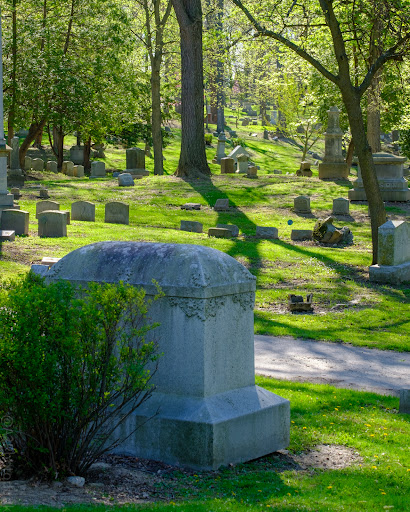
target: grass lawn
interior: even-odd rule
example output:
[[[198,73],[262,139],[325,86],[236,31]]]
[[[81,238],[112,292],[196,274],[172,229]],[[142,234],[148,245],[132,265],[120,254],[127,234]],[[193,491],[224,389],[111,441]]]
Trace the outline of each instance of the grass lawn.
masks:
[[[276,453],[260,459],[211,472],[171,472],[158,483],[151,494],[152,499],[161,495],[161,503],[144,506],[117,507],[97,506],[73,506],[62,509],[72,512],[113,510],[192,511],[295,511],[380,511],[385,510],[408,511],[410,502],[410,455],[408,443],[410,432],[408,416],[397,413],[398,399],[374,394],[334,388],[330,386],[293,383],[258,377],[257,384],[291,400],[291,440],[288,453]],[[334,467],[334,456],[311,462],[309,450],[318,445],[328,445],[338,453],[339,446],[351,455],[338,462],[340,469]],[[14,512],[27,512],[40,509],[15,506],[8,509]],[[44,508],[49,511],[58,509]]]

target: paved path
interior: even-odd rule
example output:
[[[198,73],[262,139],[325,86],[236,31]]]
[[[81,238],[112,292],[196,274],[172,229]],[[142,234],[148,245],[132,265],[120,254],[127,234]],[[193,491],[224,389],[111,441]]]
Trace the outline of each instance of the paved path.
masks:
[[[329,384],[338,387],[347,388],[364,391],[371,391],[381,394],[398,396],[401,388],[410,388],[410,352],[402,353],[357,347],[345,344],[321,342],[296,339],[289,337],[278,337],[255,335],[255,369],[257,374],[293,381]]]

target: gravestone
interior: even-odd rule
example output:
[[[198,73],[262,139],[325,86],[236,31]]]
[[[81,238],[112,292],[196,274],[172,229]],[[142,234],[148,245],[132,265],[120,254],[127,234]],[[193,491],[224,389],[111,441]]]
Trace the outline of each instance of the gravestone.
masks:
[[[23,173],[20,167],[19,156],[19,151],[20,145],[18,136],[14,136],[11,141],[10,165],[10,168],[8,172],[10,176],[22,176]]]
[[[410,192],[407,181],[404,177],[404,171],[403,167],[406,157],[399,157],[395,155],[381,152],[373,154],[373,159],[375,166],[376,173],[383,201],[410,201]],[[365,201],[367,200],[359,165],[357,179],[353,183],[354,188],[348,191],[348,196],[351,201]]]
[[[313,234],[312,230],[299,230],[293,229],[291,232],[291,240],[295,241],[299,241],[312,240],[312,236]]]
[[[221,158],[220,162],[221,168],[221,174],[235,173],[234,164],[234,159],[229,157],[223,157],[225,158]]]
[[[213,237],[222,238],[230,238],[232,237],[232,233],[230,229],[214,227],[208,229],[208,237],[213,236]]]
[[[344,198],[338,198],[333,200],[333,207],[332,214],[335,215],[349,215],[349,208],[350,202],[348,199]]]
[[[21,210],[13,209],[6,209],[2,211],[0,226],[3,230],[14,230],[16,235],[29,235],[29,212]]]
[[[43,171],[44,169],[44,161],[40,158],[33,158],[31,164],[31,168],[36,171]]]
[[[180,230],[191,232],[202,233],[203,231],[203,224],[199,222],[195,221],[181,220],[180,225]]]
[[[248,172],[248,168],[249,156],[246,154],[239,154],[241,155],[237,155],[237,168],[236,173],[241,174],[247,174]]]
[[[294,199],[294,213],[310,214],[311,212],[310,201],[310,197],[306,196],[299,196]]]
[[[46,201],[40,201],[36,203],[36,218],[38,218],[39,214],[43,212],[43,211],[56,210],[60,210],[60,204],[57,202],[44,200]]]
[[[71,204],[71,219],[74,220],[91,222],[95,222],[95,204],[87,201],[79,201]]]
[[[313,174],[311,170],[311,163],[307,161],[302,161],[300,165],[300,168],[297,170],[296,175],[299,176],[312,177]]]
[[[11,230],[0,230],[0,242],[9,241],[15,241],[15,231]]]
[[[261,238],[268,239],[278,239],[278,228],[272,227],[256,226],[256,236]]]
[[[134,175],[149,176],[149,171],[145,169],[145,153],[142,149],[133,147],[135,148],[130,148],[126,150],[126,168],[125,172]]]
[[[325,154],[323,160],[319,165],[319,179],[338,179],[347,178],[349,174],[349,169],[344,159],[342,152],[342,141],[343,133],[339,124],[340,111],[335,105],[328,110],[328,125],[325,134]]]
[[[265,140],[269,140],[269,134],[268,130],[265,129],[263,133],[263,137]]]
[[[24,170],[31,170],[32,168],[32,158],[26,155],[24,165]]]
[[[71,161],[63,161],[62,166],[62,173],[68,176],[73,176],[74,174],[74,163]]]
[[[238,164],[238,156],[242,155],[250,156],[249,153],[241,146],[239,145],[235,147],[228,156],[229,157],[233,158],[236,165]]]
[[[77,146],[72,146],[70,149],[70,161],[71,161],[76,165],[83,165],[84,161],[84,148],[83,146],[75,145]]]
[[[400,390],[399,403],[399,413],[404,414],[410,414],[410,389],[402,389]]]
[[[46,273],[46,281],[67,280],[83,286],[90,282],[117,282],[122,280],[132,285],[144,287],[149,297],[157,293],[152,279],[157,281],[165,295],[151,306],[149,316],[160,325],[152,333],[152,338],[159,340],[159,353],[163,353],[152,382],[155,386],[152,396],[139,407],[114,434],[114,439],[134,432],[114,451],[135,457],[157,460],[165,463],[206,470],[215,470],[221,466],[251,460],[287,447],[289,442],[290,410],[288,401],[255,385],[253,312],[255,293],[255,277],[232,257],[210,248],[195,245],[124,242],[102,242],[80,248],[64,257]]]
[[[105,162],[98,161],[94,161],[92,162],[91,163],[91,170],[90,177],[95,178],[102,177],[106,177]]]
[[[50,238],[67,237],[67,217],[66,212],[54,210],[46,210],[39,213],[38,218],[38,236],[41,237],[52,237]]]
[[[105,222],[107,223],[124,224],[129,225],[129,205],[121,202],[111,202],[106,204],[105,209]]]
[[[123,173],[118,175],[118,185],[121,186],[134,186],[134,181],[131,174],[129,173]]]
[[[190,210],[200,210],[201,208],[201,204],[199,203],[186,203],[181,206],[181,209]]]
[[[220,198],[222,199],[217,199],[215,204],[214,206],[214,210],[217,211],[222,211],[229,210],[229,199],[225,198]]]
[[[238,226],[235,225],[225,224],[218,223],[216,227],[219,228],[227,229],[231,232],[231,236],[233,237],[237,237],[239,234],[239,230]]]
[[[257,177],[257,173],[258,167],[254,165],[250,165],[252,166],[248,166],[247,175],[248,178],[255,178]]]
[[[44,188],[41,188],[39,191],[39,195],[40,199],[48,199],[49,197],[48,189]]]
[[[73,172],[73,176],[78,177],[84,177],[85,175],[84,170],[84,166],[79,164],[78,165],[74,165]]]
[[[378,263],[369,267],[369,277],[371,281],[376,282],[394,284],[396,285],[410,282],[410,224],[405,221],[394,221],[388,221],[378,228]]]
[[[58,168],[57,163],[56,161],[47,161],[46,166],[46,170],[50,172],[56,173],[58,172]]]
[[[19,199],[21,196],[20,189],[18,187],[14,187],[10,189],[10,193],[14,196],[14,199]]]

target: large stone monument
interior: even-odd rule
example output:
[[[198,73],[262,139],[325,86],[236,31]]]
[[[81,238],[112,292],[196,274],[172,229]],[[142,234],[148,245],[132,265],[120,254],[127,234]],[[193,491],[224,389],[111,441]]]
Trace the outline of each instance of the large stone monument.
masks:
[[[114,282],[123,281],[136,286],[143,286],[150,297],[156,293],[154,278],[166,295],[154,303],[150,310],[150,317],[161,324],[151,335],[159,341],[159,351],[164,355],[160,358],[158,372],[152,377],[156,388],[151,397],[130,416],[115,435],[128,438],[117,448],[116,452],[199,469],[216,469],[223,465],[251,460],[284,448],[289,444],[290,410],[288,400],[255,385],[253,312],[255,295],[255,277],[243,266],[230,256],[214,249],[196,245],[126,242],[99,242],[73,251],[59,261],[46,274],[46,281],[67,280],[83,286],[90,282]]]
[[[70,149],[70,161],[74,163],[72,164],[79,165],[83,165],[84,163],[84,146],[76,145],[77,146],[72,146]]]
[[[378,228],[378,263],[369,267],[369,275],[370,281],[393,284],[410,283],[410,224],[405,221],[388,221]]]
[[[407,158],[381,152],[373,154],[373,160],[375,165],[376,173],[383,201],[410,201],[410,192],[407,181],[404,177],[404,172],[403,165]],[[348,191],[348,196],[351,201],[366,201],[367,199],[359,166],[357,179],[353,184],[354,188]]]
[[[319,179],[338,179],[347,178],[349,174],[349,170],[342,153],[342,141],[343,133],[339,124],[340,111],[335,105],[328,110],[328,124],[325,136],[325,154],[323,160],[319,165]]]
[[[142,149],[133,147],[135,148],[130,148],[126,150],[126,170],[123,172],[133,175],[149,176],[149,171],[145,169],[145,153]]]

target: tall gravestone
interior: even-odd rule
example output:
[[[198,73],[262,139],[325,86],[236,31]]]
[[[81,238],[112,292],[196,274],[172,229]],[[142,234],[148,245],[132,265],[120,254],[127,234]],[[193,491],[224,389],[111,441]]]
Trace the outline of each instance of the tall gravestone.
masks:
[[[338,179],[347,178],[349,174],[349,170],[342,153],[342,140],[343,134],[339,123],[340,111],[335,105],[328,110],[328,124],[325,136],[325,154],[323,160],[319,165],[319,179]]]
[[[151,397],[136,410],[115,433],[115,437],[131,435],[116,449],[116,452],[199,469],[216,469],[223,465],[251,460],[284,448],[289,444],[290,410],[289,401],[255,385],[253,312],[256,286],[254,276],[242,265],[226,254],[211,248],[194,245],[126,242],[100,242],[73,251],[56,263],[46,274],[46,281],[65,280],[85,286],[90,282],[114,282],[123,281],[136,286],[143,286],[149,296],[156,294],[154,279],[166,295],[154,303],[150,310],[150,317],[161,325],[152,332],[152,337],[159,341],[159,352],[163,354],[159,361],[159,368],[152,380],[156,387]]]
[[[219,134],[218,139],[217,148],[217,152],[215,157],[212,163],[216,163],[220,164],[221,163],[221,159],[225,157],[225,149],[226,137],[224,133],[223,132]]]
[[[145,169],[145,153],[142,149],[133,147],[135,148],[128,148],[126,151],[126,170],[123,172],[133,175],[138,175],[147,176],[149,175],[149,171]]]
[[[20,144],[18,136],[14,136],[11,141],[11,150],[10,159],[9,176],[22,176],[23,172],[20,167],[19,156],[19,152]]]

